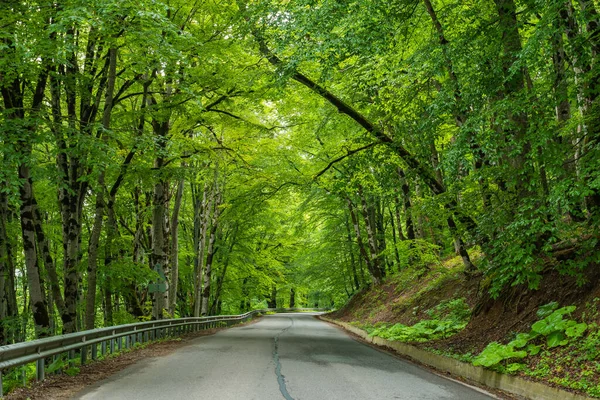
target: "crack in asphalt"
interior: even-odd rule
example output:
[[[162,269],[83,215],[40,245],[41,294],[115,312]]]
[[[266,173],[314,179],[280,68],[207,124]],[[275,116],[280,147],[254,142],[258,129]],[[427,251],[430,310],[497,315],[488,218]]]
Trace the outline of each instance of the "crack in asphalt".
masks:
[[[281,364],[278,353],[279,349],[279,337],[292,327],[293,327],[294,323],[293,319],[289,318],[291,322],[291,324],[274,337],[273,359],[275,363],[275,372],[279,386],[280,391],[283,396],[286,400],[294,400],[289,393],[286,386],[285,377],[281,372]]]

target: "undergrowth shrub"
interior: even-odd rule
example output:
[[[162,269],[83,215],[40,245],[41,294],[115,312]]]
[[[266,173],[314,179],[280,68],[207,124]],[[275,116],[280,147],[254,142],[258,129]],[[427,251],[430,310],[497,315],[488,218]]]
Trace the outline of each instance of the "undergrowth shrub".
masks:
[[[576,306],[570,306],[558,308],[558,302],[552,302],[539,308],[537,315],[540,319],[532,325],[530,332],[517,334],[514,340],[505,345],[494,342],[490,343],[473,361],[474,365],[479,366],[492,367],[504,362],[508,372],[515,372],[522,368],[523,364],[518,363],[506,364],[507,361],[520,359],[538,354],[544,344],[548,348],[567,345],[572,340],[582,337],[588,327],[586,323],[564,318],[565,315],[569,315],[576,310]]]
[[[385,339],[406,342],[424,342],[437,339],[443,339],[449,337],[465,328],[468,322],[471,311],[464,298],[460,298],[443,302],[426,312],[430,319],[423,320],[411,326],[398,323],[390,326],[384,324],[366,328],[370,336],[378,336]]]

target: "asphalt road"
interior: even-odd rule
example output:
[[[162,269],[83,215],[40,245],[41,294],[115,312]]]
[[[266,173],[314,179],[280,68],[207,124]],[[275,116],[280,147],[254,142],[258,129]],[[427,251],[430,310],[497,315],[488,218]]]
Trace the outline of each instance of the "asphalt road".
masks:
[[[78,394],[77,399],[120,399],[133,400],[170,399],[206,399],[211,400],[244,399],[268,400],[272,399],[299,400],[338,399],[342,400],[389,399],[432,400],[480,400],[494,398],[485,393],[441,377],[413,364],[354,340],[341,330],[315,318],[313,314],[277,314],[263,317],[259,322],[241,327],[228,329],[211,336],[201,337],[169,355],[142,361],[93,386]]]

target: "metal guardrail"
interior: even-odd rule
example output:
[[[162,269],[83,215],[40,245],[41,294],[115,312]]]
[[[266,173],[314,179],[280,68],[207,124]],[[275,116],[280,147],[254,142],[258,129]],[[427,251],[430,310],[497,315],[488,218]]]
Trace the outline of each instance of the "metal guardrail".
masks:
[[[326,309],[308,308],[279,308],[255,310],[239,315],[234,315],[203,317],[194,317],[159,320],[108,327],[49,337],[0,347],[0,397],[3,397],[2,382],[2,374],[4,370],[36,362],[36,376],[38,381],[44,380],[46,360],[52,357],[55,361],[61,353],[67,353],[70,364],[74,365],[76,353],[80,356],[80,361],[82,365],[86,364],[90,355],[94,361],[98,356],[99,347],[102,355],[131,347],[138,343],[144,343],[171,336],[178,336],[182,334],[207,329],[234,325],[248,320],[257,314],[271,312],[326,311]]]

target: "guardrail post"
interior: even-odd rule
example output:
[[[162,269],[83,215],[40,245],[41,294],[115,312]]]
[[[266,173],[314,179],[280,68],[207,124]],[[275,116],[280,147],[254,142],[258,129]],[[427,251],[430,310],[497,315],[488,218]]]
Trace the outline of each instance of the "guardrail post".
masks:
[[[119,353],[122,350],[123,338],[124,337],[119,337],[117,340],[117,346]]]
[[[45,359],[41,358],[37,360],[36,365],[36,375],[37,381],[43,381],[45,378]]]
[[[4,397],[3,396],[3,387],[2,374],[2,370],[0,370],[0,398]]]
[[[87,361],[88,346],[84,346],[86,345],[82,346],[80,350],[81,358],[81,365],[85,365]]]
[[[26,371],[26,367],[24,366],[21,367],[21,371],[22,385],[25,386],[26,386],[27,380]]]
[[[97,344],[95,343],[93,343],[92,346],[91,354],[92,360],[96,360],[97,358]]]
[[[113,337],[110,341],[110,353],[113,354],[115,353],[115,340]]]
[[[101,342],[101,355],[104,356],[106,355],[107,349],[107,344],[105,340]]]
[[[69,367],[73,367],[74,365],[75,354],[75,350],[70,350],[68,353],[68,361]]]

